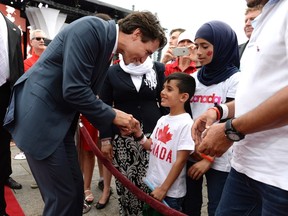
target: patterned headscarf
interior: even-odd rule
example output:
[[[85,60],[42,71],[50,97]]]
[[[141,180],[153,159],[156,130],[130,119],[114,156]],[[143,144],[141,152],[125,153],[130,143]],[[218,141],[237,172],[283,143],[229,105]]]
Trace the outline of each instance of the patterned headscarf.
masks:
[[[240,62],[239,57],[238,41],[236,34],[230,26],[223,22],[219,21],[212,21],[204,24],[199,28],[195,36],[195,41],[198,37],[206,40],[214,46],[213,59],[209,64],[203,66],[199,71],[197,76],[200,82],[205,85],[208,86],[219,83],[226,80],[235,73],[239,71]]]

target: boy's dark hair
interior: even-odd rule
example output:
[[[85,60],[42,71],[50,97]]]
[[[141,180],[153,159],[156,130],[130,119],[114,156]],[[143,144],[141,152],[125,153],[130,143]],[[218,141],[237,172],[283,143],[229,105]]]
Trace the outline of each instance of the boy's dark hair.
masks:
[[[182,93],[187,93],[189,94],[189,98],[188,100],[189,102],[192,96],[193,96],[195,92],[196,84],[195,80],[192,76],[182,72],[176,72],[171,74],[165,78],[165,82],[168,82],[172,80],[176,80],[178,81],[177,86],[179,88],[179,92]]]
[[[118,20],[119,30],[126,34],[132,34],[135,29],[139,28],[142,34],[142,42],[145,43],[149,41],[159,40],[159,49],[163,48],[167,43],[167,39],[165,35],[164,29],[161,26],[159,21],[157,17],[150,12],[149,11],[145,11],[141,12],[133,12],[125,17],[125,18]]]
[[[186,74],[182,72],[176,72],[171,74],[165,78],[165,82],[169,82],[168,83],[172,80],[177,80],[177,87],[179,88],[179,92],[182,93],[187,93],[189,94],[189,98],[188,99],[185,103],[184,105],[185,111],[191,115],[192,118],[192,113],[190,105],[190,100],[194,95],[196,87],[196,83],[194,78],[190,75]]]

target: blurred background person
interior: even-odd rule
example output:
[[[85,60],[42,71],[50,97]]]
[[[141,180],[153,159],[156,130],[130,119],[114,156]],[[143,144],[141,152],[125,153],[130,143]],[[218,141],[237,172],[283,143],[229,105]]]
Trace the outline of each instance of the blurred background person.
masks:
[[[44,31],[40,29],[35,29],[37,30],[32,30],[30,33],[30,40],[31,50],[32,55],[26,59],[24,61],[24,72],[26,72],[39,58],[46,48],[45,42],[46,38],[46,35]]]
[[[254,29],[253,25],[255,25],[257,21],[256,17],[257,18],[260,15],[262,11],[263,5],[258,5],[254,7],[248,7],[245,12],[245,23],[244,30],[245,34],[248,39],[246,42],[239,45],[239,51],[240,61],[247,45],[248,44],[252,33]],[[242,69],[242,66],[240,62],[240,66]]]
[[[181,28],[175,28],[170,31],[169,38],[169,46],[161,61],[162,63],[167,64],[165,63],[170,63],[174,61],[176,57],[173,55],[172,50],[176,47],[177,47],[178,42],[178,38],[181,33],[185,31],[185,29]]]
[[[94,200],[94,197],[91,186],[92,179],[95,165],[95,155],[90,147],[79,130],[78,130],[76,134],[76,139],[78,150],[78,154],[80,166],[83,175],[84,185],[84,200],[83,213],[87,213],[90,209],[91,208],[90,204],[92,204]],[[98,129],[93,126],[84,116],[80,114],[80,117],[79,121],[84,125],[92,139],[97,145],[99,148],[99,133]],[[98,188],[102,191],[104,186],[103,179],[103,165],[100,161],[98,164],[99,175]]]
[[[197,60],[197,56],[195,46],[193,42],[193,35],[191,32],[185,31],[184,32],[180,34],[178,39],[177,48],[173,48],[175,49],[180,48],[187,48],[187,52],[178,52],[178,54],[176,54],[176,50],[175,50],[171,52],[177,55],[176,57],[175,55],[175,59],[176,60],[171,63],[167,63],[165,66],[165,76],[167,76],[175,72],[183,72],[187,74],[191,74],[197,71],[197,66],[196,62]]]

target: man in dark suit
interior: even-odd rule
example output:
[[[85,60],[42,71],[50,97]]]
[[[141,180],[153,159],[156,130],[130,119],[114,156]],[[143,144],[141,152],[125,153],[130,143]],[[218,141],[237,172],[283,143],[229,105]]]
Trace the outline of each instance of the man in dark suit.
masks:
[[[23,63],[23,58],[21,48],[21,33],[19,29],[9,20],[0,12],[0,47],[1,52],[0,59],[1,64],[0,67],[0,110],[0,216],[7,215],[6,210],[6,205],[4,193],[4,185],[6,184],[13,187],[15,186],[22,187],[19,183],[15,182],[10,176],[12,172],[11,165],[11,159],[10,144],[11,136],[9,132],[2,126],[4,117],[9,103],[9,99],[11,94],[11,88],[18,78],[22,75],[24,70]]]
[[[246,42],[239,45],[239,53],[240,59],[241,59],[245,49],[250,39],[252,33],[254,29],[252,25],[252,23],[256,18],[262,11],[262,5],[258,5],[254,7],[250,7],[246,9],[245,16],[245,23],[244,30],[245,34],[248,39]]]
[[[131,115],[115,109],[105,104],[97,96],[106,76],[106,72],[111,62],[110,58],[112,53],[121,53],[126,65],[133,62],[143,63],[149,55],[166,45],[165,33],[156,17],[151,12],[134,12],[118,22],[117,26],[113,20],[105,21],[93,16],[89,16],[79,19],[65,27],[52,41],[36,63],[15,84],[8,111],[5,118],[5,124],[12,134],[17,146],[25,153],[28,162],[39,188],[45,204],[43,215],[73,215],[82,215],[83,201],[83,177],[78,162],[74,138],[75,130],[80,113],[86,117],[94,126],[101,130],[114,124],[127,134],[131,132],[137,120]]]

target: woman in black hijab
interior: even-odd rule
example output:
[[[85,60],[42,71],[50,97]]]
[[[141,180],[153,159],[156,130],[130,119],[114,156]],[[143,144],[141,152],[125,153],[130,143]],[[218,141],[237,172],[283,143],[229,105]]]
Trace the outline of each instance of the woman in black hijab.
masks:
[[[196,82],[196,90],[190,104],[194,120],[208,109],[213,107],[215,103],[219,104],[234,100],[235,95],[240,75],[239,70],[240,61],[239,58],[238,43],[236,34],[229,25],[220,21],[211,21],[202,25],[196,33],[194,41],[197,49],[198,62],[202,65],[201,69],[193,74]],[[203,175],[205,175],[207,181],[208,197],[208,212],[209,216],[213,216],[220,200],[222,192],[226,179],[231,168],[230,162],[231,156],[231,148],[219,158],[204,158],[199,155],[188,161],[187,168],[187,192],[183,206],[183,212],[194,216],[201,215]]]

